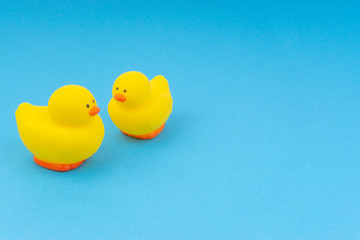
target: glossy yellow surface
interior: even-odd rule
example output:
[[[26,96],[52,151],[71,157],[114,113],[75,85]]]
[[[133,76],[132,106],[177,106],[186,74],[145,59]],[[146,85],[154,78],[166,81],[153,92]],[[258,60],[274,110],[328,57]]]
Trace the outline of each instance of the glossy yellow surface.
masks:
[[[34,154],[40,160],[51,163],[64,164],[69,164],[81,161],[90,157],[97,151],[101,144],[104,136],[104,126],[101,119],[97,114],[99,110],[94,97],[86,88],[76,85],[67,85],[56,90],[49,99],[48,106],[35,106],[28,103],[21,103],[16,111],[16,118],[19,134],[24,144],[32,154]]]
[[[148,79],[145,75],[139,72],[134,71],[121,74],[116,80],[113,86],[112,93],[113,97],[110,101],[108,107],[108,111],[111,118],[115,125],[122,131],[128,134],[137,135],[147,134],[153,132],[162,126],[167,120],[171,113],[173,103],[167,80],[162,76],[157,76],[150,81]]]

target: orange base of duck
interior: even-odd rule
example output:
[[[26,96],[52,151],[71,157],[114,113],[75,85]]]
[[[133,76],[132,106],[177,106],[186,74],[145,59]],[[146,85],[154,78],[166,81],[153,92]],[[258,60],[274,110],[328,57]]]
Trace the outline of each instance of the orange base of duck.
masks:
[[[134,135],[123,132],[122,133],[128,136],[136,138],[145,140],[149,139],[153,139],[154,138],[164,129],[165,125],[165,122],[160,128],[151,133],[142,135]]]
[[[43,167],[51,170],[63,172],[71,170],[76,168],[82,164],[85,160],[78,162],[70,164],[58,164],[46,162],[39,159],[34,156],[33,160],[34,160],[35,163]]]

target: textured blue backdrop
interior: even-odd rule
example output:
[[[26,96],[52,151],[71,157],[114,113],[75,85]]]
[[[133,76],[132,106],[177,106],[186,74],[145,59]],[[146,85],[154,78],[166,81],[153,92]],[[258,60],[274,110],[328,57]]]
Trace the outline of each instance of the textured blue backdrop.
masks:
[[[7,1],[0,0],[0,94],[1,98],[0,183],[0,239],[311,239],[360,239],[360,107],[360,1],[173,1],[152,3],[140,1]],[[54,89],[67,84],[80,84],[91,90],[98,102],[106,130],[104,141],[98,152],[78,169],[64,173],[49,171],[37,166],[18,136],[14,113],[19,103],[24,102],[45,106]],[[121,135],[110,120],[106,110],[113,82],[118,75],[129,70],[141,71],[151,78],[161,73],[168,79],[174,100],[174,109],[164,131],[153,141],[139,141]]]

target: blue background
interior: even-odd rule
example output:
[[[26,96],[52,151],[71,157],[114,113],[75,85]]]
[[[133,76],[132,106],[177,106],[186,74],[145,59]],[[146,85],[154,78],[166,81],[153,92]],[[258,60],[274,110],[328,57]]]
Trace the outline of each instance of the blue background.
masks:
[[[0,239],[360,239],[360,107],[360,1],[206,1],[185,1],[151,2],[135,1],[61,1],[0,1],[0,79],[1,83],[0,222]],[[106,131],[103,143],[98,152],[78,169],[64,173],[53,172],[37,166],[18,136],[14,113],[21,101],[45,106],[53,90],[68,84],[80,84],[91,90],[98,102]],[[174,101],[173,112],[161,134],[152,141],[140,141],[121,135],[106,113],[113,82],[121,73],[132,70],[141,71],[150,78],[162,73],[168,80]]]

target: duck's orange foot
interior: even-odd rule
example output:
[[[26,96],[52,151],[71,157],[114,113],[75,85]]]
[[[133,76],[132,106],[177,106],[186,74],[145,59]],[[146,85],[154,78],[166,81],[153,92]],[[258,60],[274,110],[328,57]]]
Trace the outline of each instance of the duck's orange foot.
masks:
[[[123,132],[122,133],[131,137],[132,137],[145,140],[149,139],[153,139],[154,138],[164,129],[165,125],[165,122],[160,128],[151,133],[142,135],[134,135]]]
[[[33,161],[34,159],[34,162],[43,167],[51,170],[64,172],[67,171],[74,169],[81,165],[85,160],[78,162],[70,164],[58,164],[46,162],[39,159],[34,156]]]

